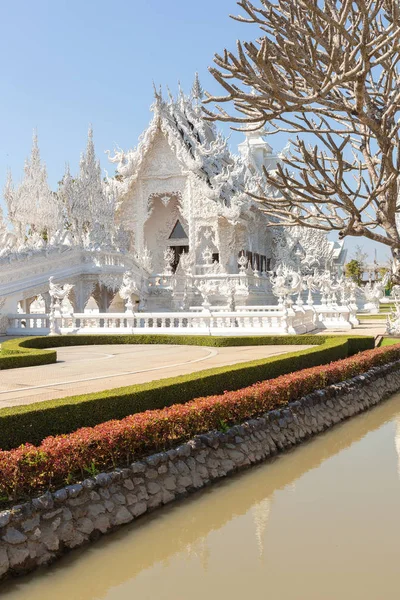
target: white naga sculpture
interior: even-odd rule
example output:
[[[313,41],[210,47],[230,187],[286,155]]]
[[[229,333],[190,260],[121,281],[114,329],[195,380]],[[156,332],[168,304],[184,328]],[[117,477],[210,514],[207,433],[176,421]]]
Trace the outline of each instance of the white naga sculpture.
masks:
[[[61,286],[54,283],[54,278],[52,275],[49,279],[50,310],[49,316],[50,324],[50,335],[60,335],[61,333],[59,323],[62,315],[61,310],[61,304],[64,299],[68,298],[70,292],[74,286],[70,284],[65,284]]]
[[[390,277],[390,273],[386,273],[381,281],[376,281],[372,284],[370,280],[365,286],[363,291],[367,302],[364,307],[364,309],[369,311],[372,314],[378,314],[380,306],[380,300],[384,297],[385,293],[385,289],[389,281]]]

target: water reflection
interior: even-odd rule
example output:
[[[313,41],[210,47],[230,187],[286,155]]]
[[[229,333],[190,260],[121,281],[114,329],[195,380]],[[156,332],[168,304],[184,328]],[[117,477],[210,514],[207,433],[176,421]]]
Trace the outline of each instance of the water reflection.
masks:
[[[400,448],[400,396],[348,422],[271,463],[250,470],[177,504],[150,515],[85,549],[72,553],[47,571],[4,585],[0,590],[1,600],[71,600],[178,599],[217,598],[268,597],[281,600],[375,599],[394,596],[397,589],[397,569],[400,546],[400,486],[397,472]]]

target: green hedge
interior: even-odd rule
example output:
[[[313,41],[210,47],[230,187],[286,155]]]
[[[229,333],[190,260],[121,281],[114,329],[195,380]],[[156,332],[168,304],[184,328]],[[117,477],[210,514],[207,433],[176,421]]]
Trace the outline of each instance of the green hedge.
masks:
[[[222,346],[266,344],[312,344],[316,347],[300,351],[249,362],[210,369],[195,373],[167,379],[94,393],[9,408],[0,409],[0,448],[9,449],[28,442],[39,444],[46,436],[72,432],[81,427],[95,425],[111,419],[120,419],[130,414],[186,402],[197,397],[220,394],[227,390],[236,390],[258,382],[309,367],[325,364],[374,347],[373,337],[306,336],[221,338],[174,336],[66,336],[54,338],[32,338],[7,342],[8,349],[16,352],[18,348],[49,347],[53,345],[73,345],[101,343],[178,343]]]
[[[317,345],[321,343],[315,336],[241,336],[225,337],[192,335],[194,336],[157,335],[117,335],[73,335],[23,338],[3,342],[0,357],[0,370],[6,369],[41,365],[55,363],[57,359],[56,351],[48,348],[67,346],[125,344],[164,344],[193,345],[217,347],[239,346],[246,345],[267,345],[278,344],[283,345],[310,344]]]
[[[160,335],[123,335],[73,335],[23,338],[9,340],[2,343],[0,357],[0,370],[55,363],[57,359],[56,351],[49,348],[66,346],[125,344],[163,344],[194,345],[214,347],[227,347],[249,345],[320,345],[330,336],[300,335],[276,336],[233,336],[227,337],[194,335],[190,336]],[[346,337],[351,345],[351,339],[356,339],[356,346],[354,352],[350,349],[350,354],[370,348],[372,343],[372,338],[358,336]]]

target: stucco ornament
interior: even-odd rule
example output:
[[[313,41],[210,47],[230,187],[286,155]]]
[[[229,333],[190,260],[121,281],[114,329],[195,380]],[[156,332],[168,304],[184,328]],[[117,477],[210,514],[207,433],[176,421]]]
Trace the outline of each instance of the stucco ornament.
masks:
[[[19,243],[24,245],[27,234],[35,232],[49,239],[55,232],[63,227],[62,207],[55,193],[50,190],[47,180],[47,169],[41,160],[37,136],[35,132],[33,139],[31,154],[24,167],[24,176],[20,184],[15,187],[10,172],[8,176],[4,193],[8,209],[8,217],[13,226]]]
[[[248,258],[242,253],[239,257],[237,263],[238,261],[239,267],[239,271],[241,274],[245,274],[247,268],[249,263]]]
[[[165,274],[170,275],[172,275],[173,271],[172,267],[175,257],[174,250],[173,252],[172,248],[167,248],[164,252],[163,256],[164,256],[165,269],[164,270]]]
[[[187,252],[183,252],[180,257],[179,266],[187,276],[191,276],[193,274],[193,270],[195,263],[193,253]]]
[[[236,311],[236,306],[237,300],[242,301],[248,296],[249,292],[248,288],[245,284],[240,281],[233,279],[227,279],[220,283],[219,288],[219,293],[227,299],[228,310],[232,311]]]
[[[388,283],[390,278],[390,274],[386,273],[382,279],[373,283],[370,281],[364,286],[363,291],[367,302],[364,307],[364,308],[372,313],[379,313],[380,301],[385,295],[385,289]]]
[[[219,288],[218,283],[214,280],[207,279],[209,280],[200,280],[197,285],[197,288],[201,295],[203,299],[202,305],[205,310],[209,309],[211,305],[211,296],[219,294]]]
[[[63,300],[68,298],[69,294],[73,288],[73,284],[64,284],[62,287],[54,283],[54,278],[52,275],[49,279],[50,310],[49,316],[50,326],[50,335],[60,335],[61,333],[59,322],[61,318],[61,304]]]
[[[400,285],[394,285],[392,291],[392,295],[394,306],[390,313],[387,317],[386,324],[386,333],[389,335],[400,336]]]
[[[297,295],[301,292],[303,283],[302,278],[300,274],[284,264],[280,264],[270,276],[272,287],[272,292],[278,299],[278,305],[282,306],[291,305],[292,303],[291,296],[297,294]]]
[[[115,217],[116,201],[114,187],[103,181],[99,159],[96,158],[93,139],[93,131],[90,126],[88,134],[86,152],[81,155],[79,174],[72,177],[68,165],[59,192],[66,209],[68,226],[76,243],[90,248],[103,247],[111,244],[112,237],[115,232]]]
[[[277,228],[274,233],[274,257],[277,263],[283,263],[305,274],[310,274],[316,269],[323,270],[330,269],[335,259],[335,254],[339,253],[341,249],[341,245],[328,240],[325,233],[316,229],[310,229],[303,227],[297,226],[290,228]]]
[[[123,275],[122,284],[119,290],[119,294],[122,299],[125,300],[126,312],[133,315],[133,306],[132,297],[135,293],[135,295],[140,296],[140,291],[141,291],[138,287],[136,282],[133,277],[131,271],[126,271]]]
[[[324,270],[316,275],[316,283],[319,290],[321,294],[321,303],[324,305],[330,305],[335,304],[337,300],[336,296],[336,292],[340,291],[340,286],[333,280],[331,272],[328,270]]]

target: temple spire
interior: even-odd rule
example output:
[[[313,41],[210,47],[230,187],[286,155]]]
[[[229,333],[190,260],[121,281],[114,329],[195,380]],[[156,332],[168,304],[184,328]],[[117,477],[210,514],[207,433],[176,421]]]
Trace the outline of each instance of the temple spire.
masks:
[[[71,177],[68,164],[67,166],[61,190],[67,211],[70,229],[76,241],[84,246],[88,244],[109,244],[114,226],[114,200],[102,179],[100,163],[96,156],[93,138],[93,129],[90,124],[88,132],[86,151],[81,155],[79,173],[76,178]]]
[[[199,102],[201,101],[204,95],[204,91],[200,83],[198,72],[196,72],[194,82],[192,88],[192,95],[193,99],[198,101]]]
[[[48,185],[46,165],[41,160],[37,134],[36,129],[33,133],[31,153],[24,166],[24,175],[22,181],[18,186],[14,187],[10,173],[9,173],[4,193],[8,208],[9,217],[18,235],[20,244],[25,244],[25,236],[45,236],[49,240],[62,226],[62,209],[59,204],[57,196],[51,191]]]

